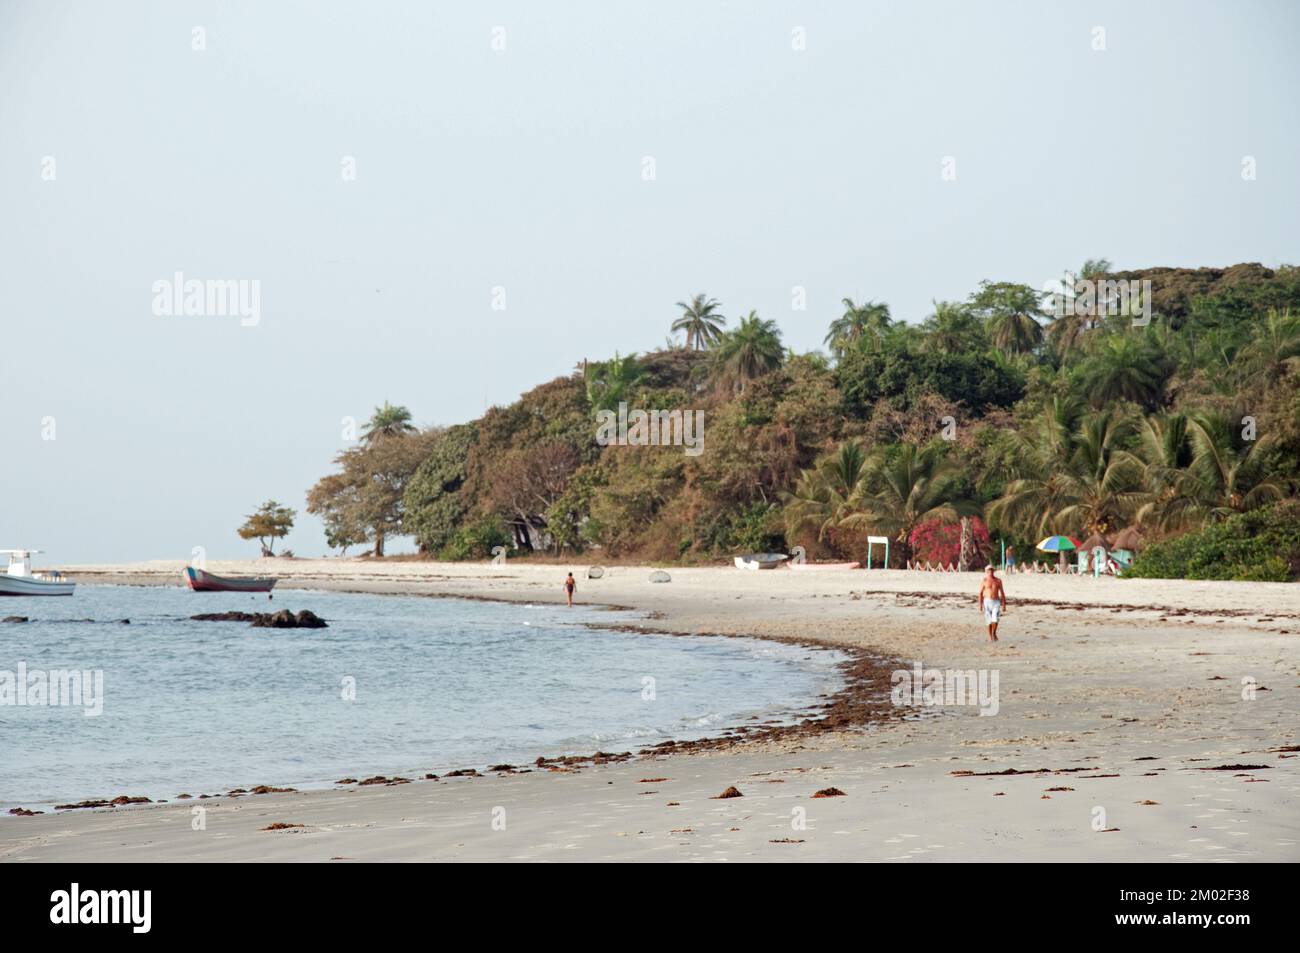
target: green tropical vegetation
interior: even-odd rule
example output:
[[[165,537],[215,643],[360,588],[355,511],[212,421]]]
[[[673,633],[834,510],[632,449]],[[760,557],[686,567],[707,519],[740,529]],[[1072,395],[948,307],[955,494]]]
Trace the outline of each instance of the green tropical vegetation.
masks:
[[[1144,543],[1132,574],[1232,578],[1295,578],[1296,496],[1300,483],[1300,268],[1242,264],[1227,268],[1119,270],[1097,258],[1073,273],[1098,281],[1150,281],[1147,325],[1124,313],[1075,314],[1069,292],[1062,311],[1031,285],[985,280],[963,300],[938,301],[917,321],[899,321],[882,301],[845,299],[827,321],[823,352],[793,353],[776,322],[749,310],[729,327],[717,299],[697,293],[664,317],[676,338],[661,349],[582,361],[574,372],[543,384],[474,421],[450,427],[416,429],[405,407],[378,407],[359,444],[336,457],[340,471],[322,479],[308,496],[308,510],[324,518],[331,547],[370,544],[374,556],[393,535],[412,536],[430,558],[483,558],[499,545],[514,555],[598,552],[603,559],[699,563],[751,550],[806,547],[809,558],[862,558],[868,535],[888,535],[895,565],[912,558],[918,539],[932,552],[957,546],[954,526],[973,527],[980,546],[1014,545],[1023,560],[1045,535],[1127,537]],[[620,406],[704,411],[704,453],[691,457],[675,446],[599,446],[594,415]],[[1249,546],[1234,547],[1232,533],[1252,532]]]
[[[1300,577],[1300,511],[1293,500],[1239,514],[1177,537],[1154,544],[1138,558],[1129,574],[1139,578],[1229,579],[1233,580],[1286,582]]]
[[[359,445],[341,453],[334,459],[340,471],[322,478],[307,494],[307,512],[320,517],[324,523],[328,545],[346,552],[349,546],[371,543],[374,556],[383,556],[386,538],[403,534],[406,517],[404,502],[405,493],[416,471],[435,449],[446,433],[440,429],[420,430],[410,423],[412,416],[406,407],[385,405],[376,409],[362,435]]]

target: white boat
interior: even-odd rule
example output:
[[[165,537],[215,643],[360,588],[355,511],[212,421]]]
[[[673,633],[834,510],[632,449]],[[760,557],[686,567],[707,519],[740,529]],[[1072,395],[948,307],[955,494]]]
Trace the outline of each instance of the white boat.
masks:
[[[30,560],[31,556],[41,551],[17,549],[15,550],[0,550],[0,554],[7,554],[9,558],[7,573],[0,575],[0,596],[69,596],[74,593],[75,583],[64,579],[61,573],[55,571],[39,573],[33,573]]]
[[[777,568],[789,559],[788,555],[780,553],[758,553],[734,557],[734,565],[738,568],[750,570],[765,570]]]

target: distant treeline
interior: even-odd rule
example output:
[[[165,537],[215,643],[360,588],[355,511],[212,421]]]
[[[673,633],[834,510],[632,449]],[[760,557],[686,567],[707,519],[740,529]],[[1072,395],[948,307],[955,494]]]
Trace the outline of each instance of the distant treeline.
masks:
[[[920,323],[897,321],[885,303],[846,299],[826,331],[825,351],[797,354],[784,347],[778,325],[752,312],[729,322],[720,303],[702,294],[681,302],[666,320],[674,336],[663,349],[588,362],[469,423],[419,431],[406,407],[380,407],[358,442],[308,494],[308,510],[324,518],[331,547],[369,546],[377,556],[392,535],[413,535],[426,555],[449,559],[486,558],[500,545],[513,555],[544,551],[666,562],[702,562],[738,553],[806,547],[809,558],[862,558],[868,534],[892,537],[891,561],[951,559],[960,540],[950,529],[965,519],[967,554],[984,560],[1008,544],[1028,558],[1040,537],[1056,534],[1158,544],[1269,506],[1262,518],[1293,525],[1297,508],[1274,505],[1294,497],[1300,484],[1300,269],[1290,266],[1114,271],[1105,260],[1088,262],[1053,295],[1022,284],[985,281],[964,301],[940,301]],[[624,417],[636,410],[703,411],[703,430],[697,453],[597,430],[621,406]],[[1295,579],[1300,553],[1274,553],[1266,567],[1238,566],[1237,575]]]

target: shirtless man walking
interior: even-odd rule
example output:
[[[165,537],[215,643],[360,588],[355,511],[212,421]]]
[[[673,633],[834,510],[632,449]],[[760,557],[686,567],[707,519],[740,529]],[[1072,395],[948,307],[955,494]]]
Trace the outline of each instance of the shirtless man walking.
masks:
[[[566,595],[568,606],[573,606],[573,598],[576,588],[576,581],[571,571],[564,582],[564,588]]]
[[[985,574],[982,579],[977,601],[983,611],[990,642],[998,642],[997,630],[1001,614],[1006,606],[1006,599],[1002,581],[996,576],[994,568],[991,564],[986,566]]]

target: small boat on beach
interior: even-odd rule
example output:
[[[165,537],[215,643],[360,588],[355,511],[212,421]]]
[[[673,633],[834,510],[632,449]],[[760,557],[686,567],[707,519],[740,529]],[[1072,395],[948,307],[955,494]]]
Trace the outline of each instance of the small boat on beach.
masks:
[[[750,570],[767,570],[774,569],[786,562],[789,558],[788,554],[776,553],[758,553],[734,557],[734,565],[738,568]]]
[[[198,592],[230,591],[239,592],[270,592],[276,582],[276,578],[266,577],[223,577],[192,567],[186,567],[185,572],[186,581],[192,590]]]
[[[41,551],[17,549],[0,551],[9,556],[8,568],[5,574],[0,576],[0,596],[70,596],[74,594],[75,583],[65,580],[60,572],[54,571],[33,573],[29,557]]]
[[[807,562],[801,563],[790,562],[787,567],[793,570],[807,571],[812,570],[852,570],[861,568],[861,563],[857,562],[834,562],[811,563]]]

